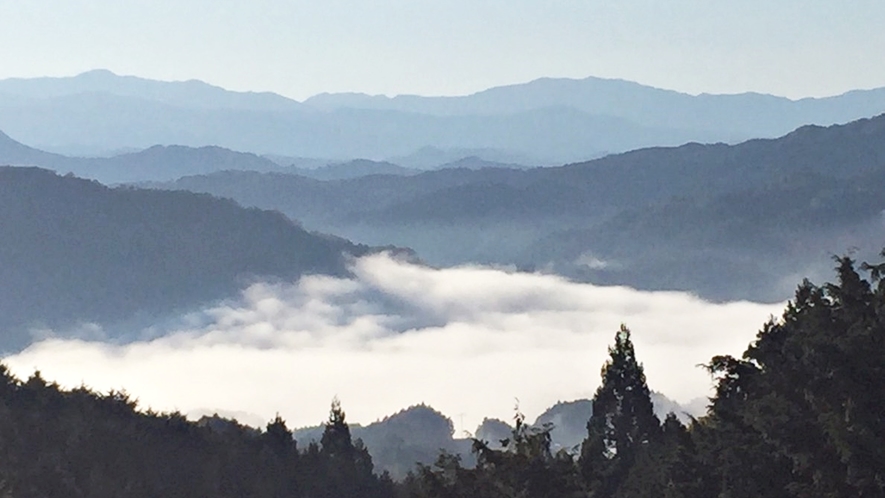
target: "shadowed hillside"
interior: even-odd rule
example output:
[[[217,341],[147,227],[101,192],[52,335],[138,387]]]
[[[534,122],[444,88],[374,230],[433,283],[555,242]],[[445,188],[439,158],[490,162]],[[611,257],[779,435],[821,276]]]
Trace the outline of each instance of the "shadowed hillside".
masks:
[[[72,173],[80,177],[94,179],[106,184],[146,181],[170,181],[185,175],[204,174],[226,170],[283,171],[288,169],[254,154],[237,152],[214,146],[195,148],[180,146],[154,146],[144,150],[105,157],[71,157],[42,151],[17,142],[0,131],[0,164],[18,166],[36,166],[54,170],[61,174]]]
[[[28,341],[27,327],[66,327],[82,322],[111,322],[139,315],[161,315],[230,296],[255,277],[293,279],[305,273],[345,273],[344,254],[362,255],[368,249],[340,239],[309,233],[279,213],[243,208],[231,201],[200,194],[105,187],[97,182],[64,177],[43,169],[0,167],[0,308],[1,349],[21,347]]]
[[[184,178],[160,187],[207,192],[236,199],[246,205],[278,209],[308,226],[371,244],[390,243],[413,248],[427,261],[441,265],[469,262],[513,264],[526,269],[543,268],[597,283],[624,284],[641,288],[689,290],[713,299],[748,299],[778,301],[788,297],[794,279],[819,275],[828,265],[829,255],[857,247],[866,255],[876,250],[885,234],[885,115],[836,127],[806,126],[778,139],[753,140],[735,146],[690,144],[678,147],[645,149],[556,168],[518,169],[447,169],[410,176],[381,176],[322,182],[288,175],[233,172]]]

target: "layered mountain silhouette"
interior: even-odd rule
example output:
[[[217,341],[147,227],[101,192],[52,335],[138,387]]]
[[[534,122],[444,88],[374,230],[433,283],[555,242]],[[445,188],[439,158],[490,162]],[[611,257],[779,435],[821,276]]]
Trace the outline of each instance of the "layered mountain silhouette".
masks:
[[[885,110],[885,89],[860,90],[833,97],[794,100],[756,93],[728,95],[693,95],[650,87],[624,80],[591,77],[583,79],[542,78],[527,83],[496,87],[470,95],[454,97],[427,97],[408,95],[392,97],[357,94],[321,94],[304,101],[305,105],[327,110],[346,109],[364,109],[418,113],[439,116],[491,115],[514,114],[547,108],[570,108],[592,115],[616,117],[652,127],[692,130],[726,131],[745,137],[778,135],[808,123],[831,124],[866,117]]]
[[[187,175],[202,174],[225,170],[278,171],[292,170],[255,154],[237,152],[214,146],[195,148],[183,146],[153,146],[144,150],[105,157],[72,157],[43,151],[19,143],[0,131],[0,164],[16,166],[37,166],[54,170],[63,174],[72,173],[80,177],[98,180],[106,184],[129,183],[144,181],[168,181]]]
[[[106,157],[73,157],[44,151],[19,143],[0,130],[0,165],[35,166],[51,169],[63,174],[72,173],[79,177],[96,180],[108,184],[172,181],[181,177],[224,171],[247,171],[288,173],[320,180],[332,180],[351,179],[373,175],[389,175],[408,176],[420,173],[421,169],[407,168],[390,162],[362,159],[340,162],[317,159],[273,156],[269,157],[235,151],[215,146],[196,147],[158,145],[142,150],[117,154]],[[529,167],[516,164],[507,164],[490,161],[474,156],[466,156],[453,161],[432,165],[425,169],[452,169],[461,168],[474,169],[507,167],[525,169]]]
[[[414,471],[416,463],[433,464],[441,451],[463,455],[467,460],[471,459],[470,450],[471,442],[455,432],[452,420],[431,407],[423,404],[407,408],[368,425],[350,424],[351,435],[363,441],[372,456],[375,469],[379,472],[387,471],[396,479],[403,479],[410,471]],[[312,442],[320,443],[325,426],[319,425],[294,430],[294,437],[300,446],[306,447]]]
[[[390,157],[387,161],[413,169],[424,170],[440,169],[446,166],[469,158],[475,160],[481,161],[500,166],[507,165],[518,167],[544,166],[546,162],[530,154],[510,152],[488,148],[442,148],[430,146],[426,146],[406,155]],[[598,155],[606,155],[602,153]]]
[[[464,97],[373,97],[355,94],[320,95],[301,103],[275,94],[230,92],[198,81],[162,82],[115,75],[107,71],[95,71],[68,78],[13,79],[0,81],[0,128],[19,140],[45,150],[96,154],[128,148],[143,149],[160,143],[199,147],[211,145],[263,154],[329,158],[334,160],[407,158],[422,150],[478,150],[482,159],[523,164],[561,164],[642,147],[680,144],[687,142],[735,142],[749,138],[777,136],[803,124],[842,123],[885,111],[885,90],[858,91],[823,99],[792,100],[757,94],[693,96],[617,80],[598,79],[543,79],[524,84],[495,88]],[[405,167],[416,166],[392,160]]]
[[[105,94],[153,101],[164,104],[194,109],[211,109],[224,108],[251,111],[280,111],[297,109],[301,107],[297,102],[277,94],[266,92],[234,92],[196,80],[180,82],[164,82],[130,76],[119,76],[107,70],[99,69],[83,73],[74,77],[64,77],[58,78],[46,77],[26,79],[22,78],[13,78],[0,81],[0,94],[32,100],[42,100],[88,94]]]
[[[363,255],[370,249],[340,239],[308,232],[279,213],[243,208],[231,201],[188,192],[151,191],[124,187],[111,189],[101,184],[36,168],[1,167],[0,176],[0,292],[0,350],[7,351],[27,345],[33,332],[50,328],[61,335],[81,324],[113,324],[142,319],[153,325],[172,315],[234,295],[255,278],[292,279],[307,273],[346,274],[345,255]]]
[[[461,456],[465,464],[472,466],[475,458],[471,451],[472,437],[485,441],[493,447],[500,447],[501,439],[512,439],[512,425],[500,420],[487,418],[471,433],[457,433],[452,419],[425,404],[420,404],[405,409],[368,425],[350,424],[352,437],[361,439],[371,454],[377,471],[387,471],[397,480],[404,478],[410,471],[414,471],[416,463],[431,465],[436,461],[441,451]],[[588,399],[570,401],[557,403],[540,414],[531,425],[538,428],[551,427],[551,446],[555,452],[561,450],[576,453],[587,434],[587,423],[592,414],[592,401]],[[651,392],[655,412],[662,421],[668,413],[673,413],[687,423],[692,416],[700,416],[705,410],[706,399],[683,406],[656,392]],[[324,425],[296,429],[293,434],[299,445],[306,447],[313,442],[321,442]],[[219,423],[219,419],[205,418],[205,423]]]
[[[446,169],[409,176],[375,176],[327,182],[276,173],[228,172],[185,178],[162,187],[198,191],[234,198],[246,205],[278,209],[308,226],[372,244],[385,243],[413,247],[424,259],[437,264],[476,262],[513,264],[525,269],[546,269],[598,283],[623,284],[649,289],[691,290],[711,299],[787,299],[797,278],[828,270],[829,256],[856,247],[878,251],[885,236],[885,115],[831,127],[806,126],[777,139],[758,139],[731,146],[691,144],[672,148],[650,148],[556,168],[516,169]],[[839,248],[819,241],[838,241]]]
[[[357,159],[351,161],[327,164],[318,168],[309,169],[305,168],[293,168],[289,172],[302,176],[319,180],[337,180],[350,179],[373,175],[388,175],[407,176],[420,173],[420,170],[407,168],[385,161],[374,161],[363,159]],[[236,168],[243,170],[249,170],[249,168]]]

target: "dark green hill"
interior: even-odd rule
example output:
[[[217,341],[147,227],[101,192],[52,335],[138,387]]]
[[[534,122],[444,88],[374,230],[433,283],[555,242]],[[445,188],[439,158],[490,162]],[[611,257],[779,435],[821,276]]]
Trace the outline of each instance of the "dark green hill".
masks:
[[[43,169],[0,167],[0,328],[3,332],[0,349],[18,348],[28,342],[27,326],[64,327],[81,322],[107,323],[140,315],[161,315],[230,296],[252,279],[262,277],[293,279],[305,273],[345,273],[344,254],[364,254],[368,249],[341,239],[309,233],[279,213],[245,208],[231,201],[193,193],[106,187],[96,182],[61,176]]]

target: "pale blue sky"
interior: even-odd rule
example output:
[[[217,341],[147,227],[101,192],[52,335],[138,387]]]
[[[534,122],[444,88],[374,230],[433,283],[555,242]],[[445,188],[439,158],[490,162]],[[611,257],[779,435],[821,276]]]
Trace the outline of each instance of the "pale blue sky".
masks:
[[[885,0],[547,0],[246,0],[0,0],[0,78],[73,75],[94,68],[164,80],[199,79],[235,90],[270,90],[299,99],[324,91],[355,91],[390,94],[455,95],[546,76],[621,78],[692,93],[756,91],[794,97],[830,95],[852,89],[885,86]]]

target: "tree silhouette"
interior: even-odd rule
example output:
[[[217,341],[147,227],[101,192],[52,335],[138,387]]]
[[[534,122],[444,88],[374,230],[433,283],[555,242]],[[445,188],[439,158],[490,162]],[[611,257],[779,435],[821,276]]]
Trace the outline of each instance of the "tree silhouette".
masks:
[[[593,412],[587,426],[588,436],[582,447],[580,462],[581,471],[593,496],[600,497],[615,496],[616,491],[626,478],[639,453],[645,451],[650,443],[660,433],[660,422],[654,414],[653,407],[647,385],[643,367],[637,360],[629,329],[623,324],[615,336],[615,344],[609,348],[609,359],[602,368],[602,385],[598,388],[593,401]]]

